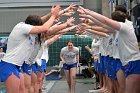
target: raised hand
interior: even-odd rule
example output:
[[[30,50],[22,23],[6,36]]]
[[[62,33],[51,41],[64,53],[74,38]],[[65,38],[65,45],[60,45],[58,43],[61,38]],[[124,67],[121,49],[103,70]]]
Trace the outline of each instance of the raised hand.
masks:
[[[62,8],[58,5],[54,6],[52,6],[51,13],[53,16],[58,17],[59,15],[59,13],[61,9]]]
[[[75,5],[76,6],[77,5],[71,4],[71,5],[63,10],[66,12],[73,12],[75,8],[76,9]]]
[[[62,16],[70,16],[74,14],[76,12],[72,11],[74,12],[70,11],[72,12],[68,11],[70,12],[63,13]]]
[[[74,25],[75,19],[74,17],[69,17],[71,18],[67,19],[67,23],[69,27],[70,26]]]
[[[76,7],[75,6],[77,5],[71,4],[70,6],[60,11],[59,14],[61,16],[70,16],[75,13],[74,10]]]
[[[85,12],[81,7],[80,5],[77,10],[80,14],[85,14]]]
[[[76,34],[80,35],[84,33],[85,32],[79,24],[77,27],[76,25],[76,31],[77,29]]]

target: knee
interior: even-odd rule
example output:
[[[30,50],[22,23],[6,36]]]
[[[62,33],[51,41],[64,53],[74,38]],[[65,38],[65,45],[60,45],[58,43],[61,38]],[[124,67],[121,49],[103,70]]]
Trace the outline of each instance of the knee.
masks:
[[[73,76],[71,78],[74,82],[76,78],[76,76]]]

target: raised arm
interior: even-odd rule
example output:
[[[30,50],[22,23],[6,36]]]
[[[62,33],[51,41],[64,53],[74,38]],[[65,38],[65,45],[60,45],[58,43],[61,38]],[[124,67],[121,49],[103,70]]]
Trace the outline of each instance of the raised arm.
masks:
[[[55,6],[52,7],[51,12],[51,16],[48,21],[43,24],[44,25],[38,26],[33,26],[33,27],[30,32],[30,33],[35,34],[45,32],[47,32],[49,28],[53,25],[54,21],[57,17],[60,10],[60,6],[56,5],[58,6],[53,7]]]
[[[86,31],[90,32],[96,35],[103,37],[108,37],[109,35],[107,33],[101,32],[95,30],[87,29]]]
[[[48,21],[51,16],[51,12],[48,13],[48,14],[41,17],[41,18],[43,24],[47,21]]]
[[[95,24],[102,27],[109,30],[107,31],[110,33],[115,32],[114,29],[113,29],[110,27],[102,23],[91,16],[89,15],[84,14],[80,14],[81,18],[82,17],[88,18],[94,22],[94,24]]]
[[[57,40],[58,40],[61,35],[61,34],[57,35],[56,35],[47,40],[47,46],[51,45],[52,44]]]
[[[56,35],[59,34],[64,34],[76,28],[75,24],[74,26],[68,27],[55,33]]]
[[[84,7],[79,6],[79,8],[83,10],[85,14],[90,15],[102,23],[106,25],[111,27],[112,28],[116,30],[120,30],[121,26],[120,26],[119,22],[113,20],[100,14],[95,12],[88,9],[82,8]]]

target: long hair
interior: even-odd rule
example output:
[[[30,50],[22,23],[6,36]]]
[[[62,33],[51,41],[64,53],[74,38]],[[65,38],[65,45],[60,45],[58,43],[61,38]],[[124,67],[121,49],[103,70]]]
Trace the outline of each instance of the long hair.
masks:
[[[43,25],[42,21],[40,17],[41,16],[34,15],[30,15],[26,18],[25,23],[28,24],[35,26],[38,26]],[[39,33],[38,36],[38,41],[40,45],[41,43],[41,33]]]
[[[38,26],[43,24],[41,19],[40,16],[34,15],[30,15],[26,18],[25,23],[28,24],[35,26]]]
[[[118,5],[115,7],[115,11],[120,11],[126,14],[126,18],[130,17],[129,16],[129,15],[125,6],[123,5]]]
[[[120,22],[125,22],[126,17],[125,13],[124,13],[120,11],[116,11],[112,13],[111,16],[113,20]]]

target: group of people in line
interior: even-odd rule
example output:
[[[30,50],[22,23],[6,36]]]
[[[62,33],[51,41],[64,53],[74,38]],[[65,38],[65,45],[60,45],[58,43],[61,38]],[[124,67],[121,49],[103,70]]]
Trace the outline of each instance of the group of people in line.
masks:
[[[84,34],[93,40],[91,45],[91,49],[88,45],[84,47],[92,54],[94,61],[94,67],[98,74],[100,80],[99,91],[105,93],[140,93],[140,51],[138,46],[138,42],[136,37],[135,32],[133,25],[133,22],[130,21],[126,18],[128,18],[128,14],[125,6],[121,5],[117,5],[111,15],[111,18],[109,18],[93,11],[88,9],[86,9],[80,6],[78,9],[80,13],[81,21],[83,21],[79,27],[78,26],[78,30],[77,34]],[[93,90],[93,92],[98,92],[94,90]]]
[[[112,19],[111,19],[93,11],[85,8],[81,6],[78,6],[77,11],[79,14],[81,23],[77,25],[74,24],[75,18],[72,17],[68,18],[66,22],[59,22],[59,18],[63,16],[70,16],[75,13],[76,5],[72,4],[65,9],[61,9],[60,5],[53,6],[48,14],[40,17],[36,15],[30,15],[26,18],[25,22],[21,22],[16,25],[11,32],[8,38],[7,49],[5,54],[0,63],[0,80],[4,82],[6,89],[6,93],[41,93],[43,81],[46,71],[47,66],[46,66],[49,59],[48,52],[49,45],[56,41],[62,35],[74,29],[76,34],[85,34],[93,39],[91,55],[92,53],[94,57],[94,61],[96,65],[96,69],[100,77],[100,83],[101,91],[105,93],[140,93],[140,53],[132,22],[127,20],[127,15],[126,11],[122,11],[124,7],[122,6],[118,8],[116,7],[115,11],[112,14]],[[66,76],[69,89],[68,88],[68,93],[75,93],[75,89],[76,67],[80,66],[79,61],[79,48],[75,47],[72,41],[68,41],[67,46],[61,49],[60,58],[63,64],[63,68]]]

